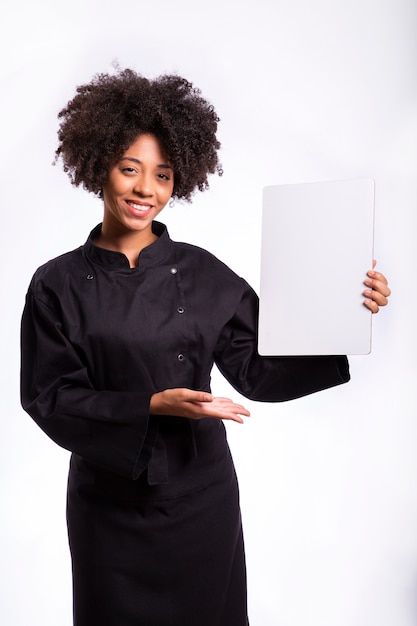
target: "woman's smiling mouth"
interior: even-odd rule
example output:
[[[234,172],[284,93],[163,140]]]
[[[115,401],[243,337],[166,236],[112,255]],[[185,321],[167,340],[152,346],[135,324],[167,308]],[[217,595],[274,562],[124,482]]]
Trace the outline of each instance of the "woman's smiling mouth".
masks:
[[[147,203],[138,203],[133,201],[127,200],[126,202],[129,207],[135,211],[143,212],[145,211],[149,211],[152,207],[153,206]]]

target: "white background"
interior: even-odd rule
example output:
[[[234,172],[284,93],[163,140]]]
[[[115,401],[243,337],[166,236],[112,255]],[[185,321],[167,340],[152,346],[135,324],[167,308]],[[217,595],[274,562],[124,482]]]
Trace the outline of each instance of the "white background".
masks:
[[[20,409],[18,390],[20,317],[27,285],[36,267],[55,255],[80,245],[101,217],[100,202],[81,190],[74,190],[58,167],[51,166],[56,145],[57,113],[73,95],[76,85],[89,81],[96,72],[110,70],[113,59],[148,76],[175,71],[192,80],[215,105],[222,120],[220,130],[224,176],[212,180],[211,191],[195,198],[194,204],[167,208],[163,216],[173,238],[208,248],[259,289],[261,196],[263,185],[363,177],[376,179],[376,227],[375,254],[393,289],[392,304],[373,320],[373,354],[351,358],[352,381],[347,385],[283,405],[263,405],[247,402],[253,414],[244,424],[227,426],[240,481],[248,566],[251,626],[409,626],[417,624],[417,538],[416,307],[417,93],[416,6],[414,0],[285,0],[229,1],[162,0],[158,2],[23,0],[9,5],[2,11],[0,85],[2,286],[1,307],[2,384],[0,563],[0,616],[4,626],[69,626],[71,622],[71,581],[65,522],[65,496],[68,453],[55,446]],[[329,306],[343,307],[343,284],[328,284]],[[235,395],[217,374],[214,378],[214,393]],[[314,280],[306,267],[301,279],[298,306],[303,306],[303,282]]]

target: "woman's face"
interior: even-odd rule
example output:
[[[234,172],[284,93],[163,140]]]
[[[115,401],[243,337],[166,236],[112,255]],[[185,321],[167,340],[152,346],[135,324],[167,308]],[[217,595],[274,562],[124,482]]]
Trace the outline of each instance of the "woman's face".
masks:
[[[128,231],[144,231],[151,230],[152,221],[163,209],[172,195],[174,183],[174,173],[158,139],[153,134],[141,134],[131,145],[116,164],[110,169],[108,179],[103,188],[104,210],[104,222],[107,228],[118,234]]]

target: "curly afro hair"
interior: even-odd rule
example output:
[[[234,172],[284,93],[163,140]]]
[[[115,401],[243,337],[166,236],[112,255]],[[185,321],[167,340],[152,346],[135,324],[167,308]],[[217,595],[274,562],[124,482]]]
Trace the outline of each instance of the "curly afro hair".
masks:
[[[152,133],[159,139],[174,170],[174,182],[173,197],[189,201],[196,188],[202,191],[208,188],[208,174],[222,173],[217,154],[220,144],[216,137],[218,117],[212,105],[201,96],[201,92],[185,79],[176,75],[164,75],[151,81],[130,69],[124,69],[112,74],[96,74],[90,83],[78,87],[76,95],[58,115],[60,122],[58,134],[59,144],[55,154],[55,162],[60,159],[74,186],[83,186],[87,191],[101,195],[102,188],[107,179],[109,170],[119,159],[141,133]]]

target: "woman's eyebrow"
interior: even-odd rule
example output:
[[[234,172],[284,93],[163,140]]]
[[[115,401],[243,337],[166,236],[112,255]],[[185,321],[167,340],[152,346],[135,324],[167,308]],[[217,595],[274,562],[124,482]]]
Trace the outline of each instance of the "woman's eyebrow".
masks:
[[[141,165],[142,163],[140,160],[133,157],[121,157],[120,161],[127,160]],[[173,169],[169,164],[165,163],[162,163],[157,165],[158,168]]]

